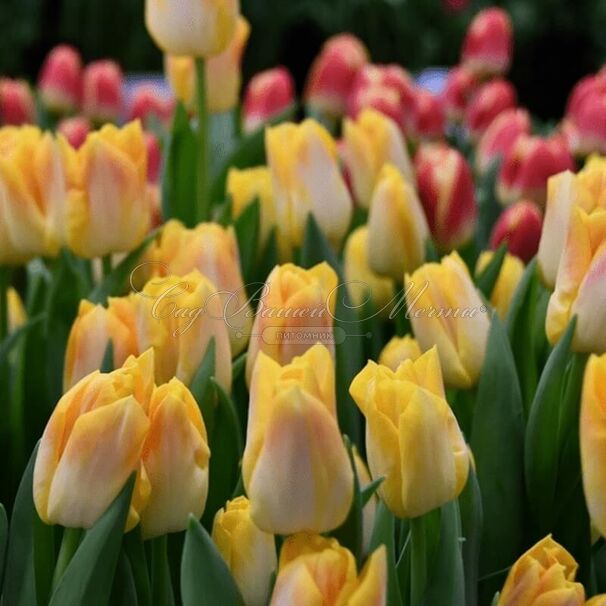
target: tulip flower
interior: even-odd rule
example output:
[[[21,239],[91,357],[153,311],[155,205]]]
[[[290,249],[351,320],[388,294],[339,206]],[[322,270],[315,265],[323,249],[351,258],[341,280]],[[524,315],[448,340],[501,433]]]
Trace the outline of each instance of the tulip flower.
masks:
[[[402,126],[403,122],[402,99],[397,89],[381,84],[372,84],[364,87],[356,88],[354,92],[350,96],[348,104],[348,115],[354,118],[366,109],[372,109],[386,116],[396,123]]]
[[[252,322],[252,312],[242,278],[237,241],[232,227],[225,228],[215,223],[199,223],[195,229],[187,229],[179,221],[171,220],[164,227],[155,247],[150,253],[150,258],[160,270],[160,275],[172,274],[178,276],[183,276],[196,270],[211,281],[218,291],[216,303],[220,311],[218,317],[225,325],[228,331],[233,355],[239,354],[247,345]]]
[[[529,262],[537,253],[542,230],[542,214],[537,205],[530,201],[522,200],[505,209],[494,226],[491,234],[490,243],[491,249],[496,250],[504,241],[507,245],[508,251],[525,262]]]
[[[388,368],[395,372],[403,361],[409,360],[416,361],[422,354],[421,350],[416,340],[408,334],[403,337],[394,336],[384,347],[379,356],[379,364]]]
[[[406,132],[415,139],[438,139],[444,136],[446,125],[444,107],[440,98],[428,91],[420,89],[416,92],[412,112],[407,121],[405,118]]]
[[[577,563],[569,552],[549,535],[537,543],[518,559],[510,570],[503,588],[497,602],[497,606],[532,606],[542,604],[552,606],[583,606],[585,602],[585,592],[583,586],[579,583],[574,581],[578,567]]]
[[[223,558],[227,564],[247,606],[265,606],[268,602],[272,576],[277,568],[277,557],[274,536],[259,529],[250,518],[250,503],[247,498],[240,496],[226,504],[215,516],[212,531],[212,538]]]
[[[120,252],[129,252],[142,242],[150,227],[151,213],[147,195],[147,150],[143,133],[139,122],[132,122],[121,128],[106,124],[101,130],[89,134],[83,146],[77,151],[70,149],[67,143],[63,144],[70,185],[69,198],[67,202],[67,220],[66,229],[68,246],[78,255],[87,258],[92,258]]]
[[[336,299],[337,275],[327,263],[323,262],[310,269],[306,269],[290,264],[274,267],[261,291],[248,351],[246,373],[249,382],[260,351],[264,353],[282,365],[289,363],[295,356],[299,356],[317,342],[323,342],[332,353],[334,349],[333,338],[333,323]]]
[[[352,553],[338,543],[336,539],[316,535],[301,534],[288,538],[284,543],[281,550],[279,570],[270,606],[311,606],[315,604],[337,604],[345,606],[384,606],[387,602],[387,553],[384,545],[379,546],[369,557],[359,576],[356,570],[356,562]]]
[[[146,411],[153,387],[153,352],[147,352],[137,359],[130,358],[123,367],[109,374],[94,373],[86,377],[67,392],[59,401],[48,422],[39,445],[34,469],[33,486],[34,503],[39,516],[46,524],[58,524],[73,528],[90,528],[107,509],[122,489],[131,474],[138,472],[126,527],[127,532],[139,522],[141,512],[149,500],[151,487],[141,459],[150,424]]]
[[[195,92],[196,88],[195,65],[194,58],[190,56],[177,56],[166,54],[164,58],[164,68],[165,76],[176,99],[182,103],[188,110],[192,111],[195,103]]]
[[[507,72],[511,63],[513,47],[513,30],[510,16],[503,10],[496,7],[491,7],[480,12],[476,15],[467,32],[462,49],[461,62],[463,66],[479,76],[500,75]]]
[[[165,99],[163,95],[153,86],[149,85],[141,85],[133,93],[129,104],[128,113],[128,121],[140,120],[142,124],[147,125],[154,119],[167,126],[171,119],[173,111],[173,102],[169,99]]]
[[[563,138],[556,136],[547,139],[523,135],[518,138],[513,146],[505,156],[498,177],[497,191],[500,201],[504,204],[509,204],[523,198],[527,198],[542,206],[545,204],[547,192],[547,180],[553,175],[566,170],[574,170],[574,162],[567,148]]]
[[[28,124],[34,124],[36,121],[36,110],[33,96],[28,83],[22,80],[13,80],[6,78],[0,78],[0,125],[11,125],[18,126]]]
[[[369,247],[369,235],[367,226],[361,226],[352,232],[346,242],[344,250],[344,269],[347,288],[354,306],[361,309],[367,300],[371,298],[376,310],[386,311],[395,294],[395,285],[392,279],[379,276],[370,268],[368,259]]]
[[[259,73],[252,77],[245,90],[243,105],[243,131],[248,132],[253,132],[276,117],[284,113],[295,105],[295,83],[289,71],[284,67],[277,67]]]
[[[510,83],[501,79],[494,79],[482,85],[471,98],[465,112],[464,121],[465,125],[473,140],[478,140],[491,124],[495,118],[503,112],[507,110],[515,108],[517,100],[516,91]]]
[[[7,291],[8,317],[8,333],[11,334],[17,330],[27,322],[27,314],[20,296],[18,292],[10,286]]]
[[[330,38],[324,45],[319,55],[311,67],[304,97],[306,105],[314,111],[334,118],[339,118],[345,114],[347,102],[357,73],[369,60],[368,52],[361,41],[351,34],[342,34]]]
[[[291,259],[293,247],[302,246],[308,214],[312,214],[330,243],[337,249],[349,226],[352,213],[352,205],[350,195],[338,165],[336,143],[325,128],[315,121],[308,119],[301,124],[285,123],[267,129],[265,136],[266,149],[276,206],[277,235],[280,260]]]
[[[368,257],[370,268],[378,274],[388,276],[400,282],[405,271],[412,271],[425,261],[425,243],[430,234],[423,210],[413,186],[408,183],[396,167],[388,164],[383,167],[372,199],[368,223]]]
[[[478,79],[475,74],[461,66],[454,68],[449,72],[442,95],[442,99],[445,113],[447,118],[450,122],[458,122],[462,120],[464,115],[465,109],[471,97],[477,88],[479,83]]]
[[[595,596],[587,601],[584,606],[606,606],[606,594],[601,594],[596,596]]]
[[[154,538],[168,533],[181,531],[187,528],[190,513],[199,519],[204,511],[208,490],[210,452],[205,425],[197,403],[189,390],[176,378],[154,389],[147,411],[149,428],[143,447],[141,460],[149,481],[151,491],[148,503],[141,513],[141,530],[144,538]]]
[[[107,60],[94,61],[86,66],[83,75],[83,92],[82,105],[83,113],[94,122],[102,124],[108,122],[116,122],[122,113],[123,105],[123,76],[119,65],[113,61]]]
[[[147,181],[150,183],[159,183],[162,159],[162,154],[160,146],[160,142],[157,136],[151,132],[145,132],[145,142],[147,150]]]
[[[573,316],[577,315],[577,323],[573,343],[573,350],[594,353],[606,353],[606,335],[602,329],[606,318],[604,307],[601,303],[601,293],[606,283],[604,269],[606,262],[606,210],[601,209],[589,214],[579,207],[574,207],[571,216],[566,241],[558,269],[555,287],[549,302],[546,319],[546,330],[549,341],[553,344],[560,338]]]
[[[414,184],[414,174],[406,147],[406,143],[396,123],[388,117],[373,109],[366,109],[361,112],[356,120],[345,119],[343,127],[343,155],[346,167],[351,177],[354,194],[357,203],[364,208],[368,208],[382,168],[387,163],[394,165],[404,176],[409,183]]]
[[[507,155],[521,135],[531,135],[531,122],[529,112],[523,109],[509,109],[504,111],[493,120],[479,140],[476,155],[476,164],[481,173],[486,171],[497,158],[502,158]]]
[[[338,527],[345,521],[351,506],[353,495],[353,473],[337,422],[334,366],[331,354],[324,346],[318,344],[283,367],[261,351],[255,363],[251,384],[247,436],[242,465],[242,475],[247,494],[250,500],[252,521],[262,530],[276,534],[291,534],[304,531],[322,533]]]
[[[42,67],[38,82],[38,87],[41,99],[46,108],[52,112],[63,114],[74,111],[79,106],[82,89],[82,62],[78,51],[71,46],[62,44],[53,48],[47,56]]]
[[[64,136],[71,147],[78,149],[83,145],[88,135],[92,131],[92,126],[89,120],[83,116],[77,116],[62,119],[57,126],[57,132]]]
[[[398,517],[413,518],[423,515],[458,497],[466,484],[470,459],[466,444],[453,412],[446,401],[437,348],[433,347],[414,362],[409,359],[402,363],[395,372],[372,361],[355,377],[350,387],[350,393],[366,419],[366,442],[369,467],[373,478],[385,478],[377,490],[388,508]]]
[[[490,326],[490,322],[480,297],[472,281],[467,268],[457,253],[453,252],[438,263],[426,263],[410,276],[405,277],[406,298],[408,306],[408,311],[415,337],[424,352],[436,345],[447,386],[462,389],[468,389],[477,383],[484,360]]]
[[[472,237],[476,222],[475,188],[470,168],[465,159],[459,151],[441,144],[423,145],[417,153],[415,158],[419,195],[425,211],[430,231],[439,250],[448,251],[463,245]]]
[[[510,254],[506,254],[498,277],[492,291],[490,298],[490,302],[497,312],[501,320],[505,320],[508,311],[516,289],[524,272],[524,264],[520,259]],[[479,256],[476,266],[476,274],[479,275],[488,265],[493,257],[494,252],[486,251]]]

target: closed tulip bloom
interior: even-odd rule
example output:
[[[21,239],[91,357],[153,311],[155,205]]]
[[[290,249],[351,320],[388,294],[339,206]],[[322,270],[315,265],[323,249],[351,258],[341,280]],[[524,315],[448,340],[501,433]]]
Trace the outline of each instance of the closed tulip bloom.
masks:
[[[17,126],[36,123],[36,111],[34,99],[28,83],[23,80],[14,80],[7,78],[0,78],[0,125],[8,125]]]
[[[26,323],[27,319],[27,314],[19,293],[14,288],[10,287],[7,292],[8,312],[8,330],[9,334],[13,333]]]
[[[67,244],[78,255],[87,258],[94,258],[114,253],[129,252],[139,245],[149,231],[151,219],[151,210],[147,195],[147,148],[140,122],[131,122],[121,129],[109,124],[89,135],[84,145],[76,152],[65,143],[63,147],[67,165],[70,188],[67,206]]]
[[[416,340],[410,334],[403,337],[394,336],[385,346],[381,352],[379,358],[379,364],[388,368],[395,372],[403,361],[409,360],[416,361],[422,354],[421,350]]]
[[[295,84],[292,76],[286,67],[278,67],[255,74],[246,87],[243,104],[243,131],[252,132],[294,106],[295,100]]]
[[[567,109],[565,122],[574,133],[572,145],[572,150],[575,154],[583,156],[593,152],[606,153],[606,78],[603,71],[596,75],[584,78],[576,85],[571,94]]]
[[[510,570],[507,579],[497,602],[497,606],[537,606],[541,605],[558,606],[581,606],[585,604],[585,592],[583,586],[575,580],[578,564],[570,553],[549,535],[537,543],[516,561]]]
[[[440,97],[422,89],[418,89],[415,94],[414,104],[411,113],[405,121],[405,128],[407,133],[415,139],[428,140],[440,139],[444,136],[446,127],[446,118],[443,104]]]
[[[565,245],[558,270],[555,287],[549,302],[546,319],[546,330],[549,341],[553,344],[560,338],[573,316],[577,315],[577,323],[572,348],[576,351],[596,353],[606,353],[606,335],[601,328],[606,320],[606,311],[601,303],[603,294],[606,290],[606,210],[599,210],[589,214],[575,206],[572,213]]]
[[[414,184],[414,174],[404,139],[396,123],[388,117],[373,109],[366,109],[361,112],[356,120],[345,119],[343,130],[343,155],[346,167],[351,175],[354,194],[357,203],[364,208],[369,208],[374,189],[384,165],[388,163],[394,165],[405,177],[409,183]]]
[[[442,96],[443,104],[447,119],[452,122],[458,122],[462,120],[466,106],[479,84],[479,81],[475,74],[467,69],[459,66],[452,69],[448,75]]]
[[[176,99],[182,103],[190,111],[194,110],[196,81],[195,70],[195,62],[193,57],[189,56],[178,56],[166,54],[164,58],[164,68],[165,76]]]
[[[458,497],[466,484],[470,459],[466,443],[452,411],[446,400],[437,350],[435,346],[415,361],[405,360],[395,371],[371,361],[354,379],[350,387],[350,393],[366,419],[366,441],[368,464],[373,478],[385,477],[378,490],[388,508],[399,518],[413,518],[423,515]]]
[[[602,594],[595,596],[587,601],[584,606],[605,606],[606,604],[606,594]]]
[[[52,112],[67,113],[76,109],[80,102],[82,86],[82,62],[78,51],[71,46],[62,44],[53,48],[47,56],[42,67],[38,82],[41,99],[46,107]]]
[[[344,266],[345,278],[349,294],[355,307],[362,308],[370,296],[376,311],[381,311],[385,316],[388,312],[388,306],[395,294],[395,285],[392,279],[377,275],[369,266],[368,255],[369,248],[368,239],[368,230],[367,226],[361,226],[351,233],[344,248]]]
[[[170,123],[172,117],[174,104],[172,100],[168,98],[154,86],[145,84],[140,86],[133,92],[132,97],[129,103],[127,117],[129,121],[136,120],[140,120],[143,125],[150,126],[150,122],[156,121],[166,126]]]
[[[110,60],[101,60],[93,62],[86,66],[83,76],[82,110],[85,115],[96,123],[117,122],[123,110],[123,75],[119,65],[115,62]]]
[[[261,351],[283,366],[288,363],[296,356],[300,356],[317,342],[323,342],[332,353],[334,349],[333,325],[336,298],[337,276],[335,271],[324,261],[310,269],[306,269],[290,264],[275,267],[269,275],[261,293],[252,330],[247,359],[246,374],[248,382],[252,376],[257,357]]]
[[[301,356],[282,366],[261,352],[254,367],[250,390],[250,403],[246,444],[242,465],[242,474],[245,488],[251,503],[251,518],[260,529],[275,534],[291,534],[303,531],[323,533],[338,527],[344,522],[350,509],[353,496],[353,473],[337,422],[334,365],[330,351],[318,343]]]
[[[308,215],[312,214],[326,237],[336,249],[339,245],[349,226],[352,213],[352,204],[349,192],[338,164],[336,143],[325,128],[311,118],[300,124],[286,123],[267,129],[265,137],[267,157],[271,175],[275,199],[279,255],[281,260],[290,260],[293,248],[302,245]]]
[[[67,141],[73,149],[78,149],[82,146],[91,130],[92,130],[92,124],[86,117],[80,116],[73,116],[75,117],[65,118],[58,123],[57,128],[57,132],[64,136]]]
[[[520,259],[512,255],[507,253],[504,259],[499,275],[491,293],[490,302],[492,304],[501,320],[505,320],[516,289],[524,272],[524,265]],[[494,253],[490,251],[486,251],[480,254],[476,267],[476,275],[480,275],[483,270],[487,267],[493,257]]]
[[[475,228],[477,216],[474,185],[470,167],[465,159],[459,151],[442,144],[429,144],[421,147],[415,156],[415,164],[419,194],[431,233],[438,248],[443,251],[449,251],[467,243],[472,236]]]
[[[186,530],[190,513],[199,519],[204,511],[208,491],[209,463],[210,453],[205,425],[197,403],[189,390],[176,378],[170,382],[155,388],[148,406],[149,430],[143,447],[142,462],[150,483],[151,491],[148,503],[141,515],[141,530],[144,538],[152,538],[169,533]]]
[[[428,263],[419,268],[414,274],[405,276],[406,298],[414,334],[422,350],[426,351],[436,344],[446,385],[460,389],[468,389],[477,383],[484,359],[490,326],[490,321],[467,268],[457,253],[454,252],[442,259],[440,263]]]
[[[254,523],[250,514],[250,503],[247,498],[240,496],[226,504],[215,516],[212,531],[212,538],[230,570],[247,606],[265,606],[268,601],[272,577],[277,568],[277,556],[274,536],[259,529]]]
[[[159,48],[172,55],[185,55],[206,58],[217,55],[226,49],[234,36],[239,15],[239,0],[182,0],[172,3],[161,0],[145,0],[145,24],[150,35]]]
[[[491,233],[490,246],[494,251],[505,241],[508,251],[525,262],[529,262],[537,252],[541,238],[543,217],[541,211],[535,203],[527,200],[522,200],[507,208],[501,215],[494,226]]]
[[[382,170],[372,199],[368,223],[368,256],[370,268],[378,274],[388,276],[400,282],[405,271],[412,271],[425,261],[425,243],[429,236],[429,231],[423,210],[414,188],[403,176],[395,166],[385,165]]]
[[[312,606],[318,604],[338,604],[344,606],[387,606],[387,553],[384,545],[379,546],[368,558],[362,571],[358,574],[356,568],[356,562],[352,553],[338,543],[336,539],[323,537],[318,535],[301,534],[288,538],[284,543],[281,551],[279,570],[270,606]]]
[[[150,183],[158,183],[160,176],[162,160],[162,152],[159,139],[153,132],[145,132],[145,141],[147,152],[147,181]]]
[[[372,109],[380,113],[389,118],[403,129],[403,113],[401,96],[396,88],[382,84],[377,84],[373,83],[363,87],[356,88],[349,99],[348,106],[348,115],[354,118],[366,109]]]
[[[476,92],[471,99],[465,111],[464,123],[473,140],[478,140],[487,129],[496,117],[506,110],[512,109],[516,106],[517,98],[516,92],[512,84],[505,80],[499,79],[494,79],[482,85]]]

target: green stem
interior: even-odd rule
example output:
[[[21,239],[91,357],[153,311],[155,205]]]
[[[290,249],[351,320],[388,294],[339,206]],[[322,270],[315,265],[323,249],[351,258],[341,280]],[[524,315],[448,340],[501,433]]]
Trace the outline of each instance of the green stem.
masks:
[[[8,289],[10,285],[10,270],[4,267],[0,267],[0,343],[8,336],[9,311],[8,306]]]
[[[201,58],[197,58],[195,62],[196,68],[196,78],[198,133],[198,160],[197,183],[197,198],[196,217],[199,222],[211,220],[210,187],[209,152],[209,117],[207,103],[206,68],[205,60]]]
[[[64,528],[62,541],[53,577],[52,585],[54,590],[57,586],[69,564],[75,553],[79,545],[83,531],[81,529],[71,528]]]
[[[410,520],[411,560],[411,606],[421,606],[427,583],[427,546],[424,520],[422,516]]]
[[[102,257],[102,264],[103,276],[104,278],[110,275],[112,271],[112,259],[111,254],[109,254]]]
[[[175,602],[170,575],[170,571],[167,553],[167,535],[162,536],[152,540],[152,555],[151,559],[152,581],[152,606],[173,606]]]
[[[138,606],[151,606],[152,602],[151,591],[146,555],[139,528],[136,528],[124,536],[124,544],[127,556],[130,562],[137,594],[138,602]]]

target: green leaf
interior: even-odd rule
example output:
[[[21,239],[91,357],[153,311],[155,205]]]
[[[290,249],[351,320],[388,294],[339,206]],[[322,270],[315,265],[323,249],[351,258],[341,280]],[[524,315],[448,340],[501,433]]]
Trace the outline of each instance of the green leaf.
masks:
[[[136,589],[134,581],[133,574],[130,563],[124,552],[121,552],[118,559],[110,601],[111,606],[139,606]]]
[[[124,535],[123,542],[124,550],[129,560],[137,595],[138,606],[151,606],[152,601],[151,594],[151,590],[146,555],[141,534],[140,524],[131,531]]]
[[[500,215],[503,209],[496,196],[496,183],[501,163],[500,158],[497,158],[491,164],[478,180],[477,187],[478,217],[476,231],[476,245],[478,250],[485,250],[488,246],[492,230]]]
[[[254,272],[258,258],[260,225],[260,203],[258,199],[246,207],[234,223],[234,227],[236,234],[240,256],[240,262],[245,283],[253,282],[254,278]]]
[[[211,435],[214,427],[215,401],[215,392],[210,380],[214,376],[215,370],[215,351],[216,349],[214,337],[210,338],[204,357],[189,386],[191,392],[197,402],[203,417],[208,434]]]
[[[0,344],[0,366],[6,363],[7,360],[10,353],[24,336],[33,328],[41,324],[44,319],[44,314],[38,314],[38,315],[30,319],[20,327],[8,335]]]
[[[425,256],[426,262],[439,262],[440,258],[440,255],[435,245],[434,241],[430,238],[425,240]]]
[[[441,509],[435,509],[422,516],[410,519],[409,552],[410,578],[410,606],[419,606],[424,603],[423,599],[429,588],[430,584],[429,580],[430,572],[434,570],[435,563],[438,553],[440,537],[441,517]],[[399,571],[400,578],[403,572]]]
[[[33,515],[33,553],[35,577],[37,599],[39,604],[47,604],[51,594],[53,577],[56,563],[55,540],[55,528],[46,524],[39,518],[37,514]]]
[[[114,369],[114,353],[113,340],[109,339],[103,356],[101,365],[100,372],[105,373],[111,373]]]
[[[152,540],[152,555],[151,559],[152,581],[152,588],[151,592],[152,598],[152,606],[174,606],[175,602],[171,579],[167,548],[167,535],[163,535]]]
[[[507,251],[506,245],[502,244],[494,254],[485,268],[478,277],[476,281],[477,286],[486,298],[488,300],[490,300],[493,290],[498,279],[504,262]]]
[[[8,543],[8,521],[6,511],[3,505],[0,503],[0,595],[2,594],[2,590],[4,578],[4,568]]]
[[[116,568],[119,558],[123,535],[131,500],[135,479],[134,473],[108,509],[85,535],[59,582],[51,598],[50,606],[104,606],[110,603],[111,591]]]
[[[478,602],[477,590],[480,552],[483,522],[482,501],[479,484],[474,469],[470,468],[467,484],[459,497],[459,504],[461,519],[463,541],[463,559],[465,578],[465,606],[476,606]]]
[[[189,526],[186,535],[181,566],[181,590],[183,606],[215,606],[220,603],[229,606],[244,606],[244,601],[226,564],[213,542],[208,533],[194,517],[190,516]]]
[[[369,484],[363,489],[361,491],[362,507],[365,507],[372,498],[376,493],[379,487],[385,478],[381,477],[373,481]]]

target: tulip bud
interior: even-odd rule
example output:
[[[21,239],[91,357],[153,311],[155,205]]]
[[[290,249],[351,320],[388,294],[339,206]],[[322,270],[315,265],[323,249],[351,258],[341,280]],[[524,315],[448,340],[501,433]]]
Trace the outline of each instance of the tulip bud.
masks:
[[[517,100],[517,94],[510,82],[500,79],[496,79],[483,84],[472,97],[466,109],[464,119],[465,125],[473,140],[478,140],[480,136],[484,133],[498,115],[507,110],[515,108]]]
[[[442,97],[443,104],[447,119],[451,122],[458,122],[462,120],[465,110],[470,99],[477,88],[479,83],[477,78],[474,73],[462,67],[456,67],[449,71]]]
[[[118,64],[110,60],[102,60],[93,62],[86,66],[83,76],[83,98],[82,105],[83,113],[93,121],[102,124],[108,122],[117,122],[122,112],[123,104],[123,77],[122,72]]]
[[[394,336],[385,346],[381,352],[379,358],[379,364],[390,368],[394,373],[403,362],[410,359],[414,362],[422,355],[422,353],[416,340],[408,334],[403,337]]]
[[[26,81],[18,80],[13,80],[6,78],[0,78],[0,124],[18,126],[26,124],[34,124],[36,121],[36,110],[34,100],[29,86]]]
[[[49,111],[61,114],[72,112],[79,106],[82,86],[82,64],[80,56],[77,50],[71,46],[62,44],[53,48],[47,56],[42,67],[38,82],[41,100]]]
[[[415,161],[419,194],[432,235],[439,249],[446,251],[462,246],[472,237],[476,222],[475,188],[470,168],[462,154],[458,151],[445,145],[434,144],[422,146],[416,154]]]
[[[502,204],[509,204],[523,198],[527,198],[542,206],[546,203],[547,183],[549,177],[565,170],[574,170],[574,162],[566,146],[563,138],[556,136],[546,139],[534,136],[523,135],[518,138],[513,146],[505,156],[498,177],[497,192]]]
[[[7,291],[8,315],[8,333],[11,334],[17,330],[27,322],[27,314],[21,298],[15,288],[9,287]]]
[[[87,258],[99,257],[112,253],[129,252],[142,242],[150,227],[151,215],[147,192],[147,150],[140,122],[133,122],[120,129],[112,125],[106,125],[100,130],[89,134],[84,145],[77,151],[70,149],[66,141],[63,145],[70,184],[66,226],[68,246],[78,255]]]
[[[510,570],[502,591],[497,602],[497,606],[526,606],[542,604],[553,606],[583,606],[585,602],[585,593],[582,585],[574,581],[578,567],[577,563],[569,552],[549,535],[537,543],[516,561]]]
[[[438,139],[444,136],[446,128],[444,107],[440,98],[428,91],[419,88],[415,95],[415,100],[411,114],[408,120],[405,120],[406,126],[406,131],[415,139]]]
[[[243,131],[252,132],[293,107],[295,102],[295,84],[290,72],[284,67],[278,67],[255,74],[245,89],[243,107]]]
[[[529,113],[523,109],[509,109],[504,111],[494,119],[481,137],[476,151],[476,164],[480,172],[485,172],[498,157],[502,158],[507,155],[521,135],[531,135],[531,123]]]
[[[557,274],[555,288],[548,305],[546,321],[546,331],[549,341],[553,344],[558,341],[572,318],[577,315],[577,324],[572,346],[575,351],[598,353],[606,353],[606,335],[602,328],[606,320],[606,311],[601,302],[601,295],[606,283],[604,269],[606,265],[606,210],[597,210],[590,214],[578,207],[573,207],[564,247]]]
[[[567,131],[570,136],[571,149],[576,154],[584,156],[593,152],[606,153],[606,77],[602,74],[584,78],[576,85],[571,94],[567,109],[565,122]]]
[[[164,69],[166,78],[176,99],[179,101],[190,111],[194,109],[196,82],[194,57],[188,56],[177,56],[166,54],[164,58]]]
[[[492,291],[490,298],[490,302],[497,312],[501,320],[505,320],[516,289],[524,272],[524,265],[520,259],[510,254],[506,254],[498,277]],[[476,275],[480,275],[484,269],[488,266],[494,254],[491,250],[480,253],[476,266]]]
[[[405,276],[406,297],[409,316],[415,336],[422,350],[427,351],[436,343],[446,385],[460,389],[468,389],[477,383],[484,360],[490,325],[486,310],[470,276],[467,268],[457,253],[454,252],[442,259],[440,263],[426,263],[411,276]]]
[[[280,260],[291,259],[293,247],[302,246],[308,214],[312,214],[326,237],[334,247],[338,248],[349,226],[352,213],[351,198],[338,164],[336,143],[325,128],[315,121],[308,119],[301,124],[285,123],[267,129],[265,136],[267,159],[271,175],[276,207],[277,238]]]
[[[79,149],[85,141],[92,128],[90,121],[86,118],[82,116],[74,116],[76,117],[65,118],[60,121],[57,127],[57,131],[64,136],[68,143],[75,149]]]
[[[362,605],[369,606],[385,606],[387,602],[387,552],[384,545],[379,546],[368,558],[364,567],[358,576],[356,569],[356,562],[352,553],[338,543],[336,539],[323,537],[318,535],[300,534],[286,539],[281,550],[279,570],[270,606],[312,606],[316,604],[342,604],[346,606]]]
[[[425,258],[425,243],[430,234],[423,210],[413,186],[407,182],[398,169],[388,164],[382,168],[372,199],[368,223],[368,257],[370,268],[378,274],[388,276],[400,282],[405,271],[412,271],[422,264]]]
[[[537,253],[542,229],[542,214],[539,208],[532,201],[521,200],[506,209],[501,215],[492,230],[490,241],[491,249],[496,250],[504,241],[507,245],[508,251],[528,263]]]
[[[231,572],[242,595],[246,606],[265,606],[268,602],[272,577],[277,568],[277,559],[275,543],[273,535],[262,531],[252,521],[250,513],[250,503],[247,498],[240,496],[226,504],[215,516],[212,531],[212,538]]]
[[[283,367],[261,351],[255,363],[251,384],[247,437],[242,466],[243,482],[251,503],[251,518],[260,529],[276,534],[291,534],[303,531],[326,532],[338,527],[344,522],[350,509],[353,496],[353,472],[337,423],[334,367],[331,352],[319,343],[298,357]]]
[[[357,203],[364,208],[368,208],[382,168],[387,163],[394,165],[404,176],[409,183],[414,183],[414,174],[404,139],[396,123],[386,116],[372,109],[366,109],[361,112],[356,120],[345,119],[343,129],[343,155],[346,167],[351,177],[353,189]]]
[[[164,98],[154,86],[146,85],[142,85],[135,90],[129,103],[128,116],[129,121],[136,120],[140,120],[143,125],[149,125],[151,120],[156,120],[165,125],[168,125],[171,119],[173,111],[173,104],[171,100]]]
[[[496,7],[491,7],[480,12],[476,15],[467,32],[462,49],[461,63],[468,69],[480,76],[499,75],[506,73],[511,63],[513,48],[513,30],[510,16],[503,10]]]
[[[162,155],[160,147],[160,143],[157,136],[151,132],[145,132],[145,142],[147,150],[147,181],[150,183],[158,183],[160,176],[160,172],[162,160]]]
[[[371,361],[354,379],[349,391],[366,419],[366,442],[369,467],[373,478],[385,477],[377,491],[388,507],[397,517],[410,518],[421,516],[458,497],[466,484],[470,459],[465,441],[453,413],[446,400],[437,350],[433,347],[414,362],[410,360],[403,362],[395,372]]]
[[[368,51],[360,40],[350,34],[342,34],[330,38],[324,45],[319,55],[311,67],[304,97],[306,104],[314,111],[334,118],[338,118],[345,114],[348,98],[351,91],[356,74],[369,60]]]
[[[394,282],[389,278],[379,276],[369,267],[368,254],[369,249],[368,238],[368,230],[367,226],[361,226],[352,232],[347,240],[344,251],[344,269],[347,288],[355,308],[362,308],[368,299],[372,299],[376,311],[384,311],[392,300],[395,293]]]
[[[373,84],[358,88],[350,95],[347,114],[355,119],[364,109],[373,109],[389,118],[397,124],[403,126],[403,120],[402,103],[400,95],[396,89],[382,84]]]
[[[167,53],[174,55],[184,55],[205,58],[218,55],[225,50],[235,35],[240,8],[238,0],[185,0],[177,5],[161,0],[145,0],[145,24],[150,35],[158,47]]]

